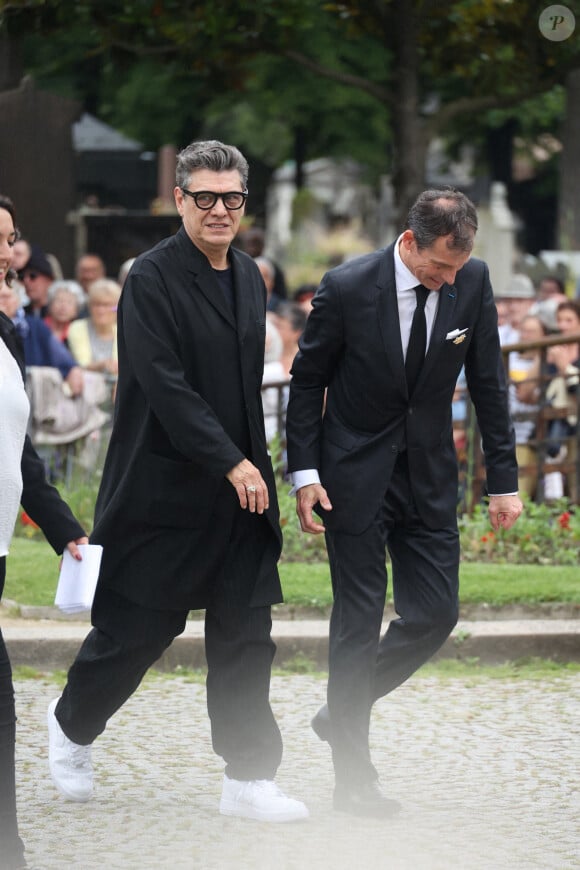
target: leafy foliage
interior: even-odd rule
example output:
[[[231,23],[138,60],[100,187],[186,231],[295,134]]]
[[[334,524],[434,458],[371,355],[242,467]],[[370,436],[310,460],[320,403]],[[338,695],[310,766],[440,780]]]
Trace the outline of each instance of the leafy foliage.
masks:
[[[524,512],[511,530],[491,531],[485,506],[477,506],[471,516],[462,517],[460,523],[462,557],[464,561],[552,565],[578,565],[580,558],[580,512],[568,503],[566,498],[552,504],[536,504],[527,500]]]
[[[290,157],[299,133],[305,142],[305,157],[346,154],[367,162],[375,171],[395,170],[395,187],[420,186],[426,144],[435,137],[455,132],[458,118],[469,119],[470,124],[494,124],[487,111],[503,109],[529,126],[530,114],[522,103],[564,84],[568,72],[580,64],[578,39],[552,43],[539,33],[537,4],[527,0],[516,3],[503,0],[458,0],[444,5],[431,0],[390,0],[317,3],[313,0],[221,0],[127,0],[121,4],[106,0],[17,0],[4,4],[4,24],[12,38],[22,38],[27,66],[45,86],[57,86],[82,98],[86,106],[151,148],[169,140],[181,145],[196,135],[222,130],[270,165]],[[580,21],[580,0],[566,3]],[[561,110],[551,113],[550,124],[561,122]]]

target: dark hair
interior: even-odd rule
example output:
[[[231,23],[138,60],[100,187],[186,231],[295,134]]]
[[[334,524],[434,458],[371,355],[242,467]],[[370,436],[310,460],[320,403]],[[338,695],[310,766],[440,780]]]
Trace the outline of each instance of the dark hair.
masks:
[[[306,283],[299,286],[295,291],[293,295],[293,299],[295,302],[299,302],[314,296],[317,290],[317,284]]]
[[[195,141],[178,153],[176,168],[176,184],[180,187],[184,187],[188,184],[191,173],[201,169],[206,169],[216,172],[238,170],[243,188],[247,185],[249,170],[247,161],[241,152],[234,146],[228,145],[216,140]]]
[[[575,300],[569,300],[561,302],[557,307],[556,313],[566,310],[572,311],[580,322],[580,302]]]
[[[284,301],[277,306],[275,312],[276,316],[289,322],[292,330],[302,332],[306,325],[308,315],[296,302]]]
[[[7,196],[0,194],[0,209],[7,211],[10,215],[16,232],[15,240],[19,238],[19,232],[16,225],[16,217],[14,205],[11,199]],[[13,269],[9,269],[4,280],[8,286],[11,286],[12,280],[16,277],[16,273]]]
[[[413,232],[417,246],[421,250],[431,247],[439,237],[451,236],[448,245],[449,249],[468,253],[472,251],[474,238],[478,225],[477,214],[474,204],[462,193],[452,188],[428,189],[420,194],[408,213],[406,226]]]
[[[558,287],[561,294],[565,294],[565,288],[564,283],[557,275],[549,274],[543,276],[540,280],[539,284],[541,285],[544,281],[554,282]]]

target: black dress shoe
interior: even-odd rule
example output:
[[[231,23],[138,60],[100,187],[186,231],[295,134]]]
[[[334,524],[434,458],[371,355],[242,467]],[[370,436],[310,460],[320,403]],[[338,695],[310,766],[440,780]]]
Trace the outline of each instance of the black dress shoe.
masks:
[[[330,743],[331,737],[331,726],[329,712],[327,705],[323,705],[311,721],[311,726],[314,731],[321,741],[325,741]]]
[[[377,781],[373,781],[357,784],[337,784],[334,792],[333,805],[335,810],[349,813],[353,815],[382,818],[389,818],[400,812],[401,806],[396,800],[389,799],[383,794]]]

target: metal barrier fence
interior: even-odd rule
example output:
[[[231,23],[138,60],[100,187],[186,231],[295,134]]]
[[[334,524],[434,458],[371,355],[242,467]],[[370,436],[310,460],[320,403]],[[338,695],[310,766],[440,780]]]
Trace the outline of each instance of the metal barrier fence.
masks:
[[[564,495],[574,504],[578,504],[580,472],[579,427],[580,405],[579,373],[576,366],[570,366],[568,372],[559,376],[561,380],[559,394],[553,390],[555,376],[548,369],[549,349],[554,346],[580,343],[580,334],[566,336],[554,335],[531,342],[524,342],[503,347],[502,353],[509,384],[512,417],[517,434],[528,432],[524,440],[518,438],[517,449],[521,491],[525,491],[535,501],[540,502]],[[458,384],[455,399],[465,412],[454,417],[454,436],[459,466],[458,512],[469,514],[485,495],[485,468],[476,416],[467,388]],[[42,438],[33,438],[50,471],[51,479],[69,484],[79,473],[86,482],[100,474],[110,432],[111,400],[105,403],[107,420],[84,437],[63,443],[45,442]],[[284,471],[285,420],[289,381],[285,379],[264,385],[262,391],[266,429],[269,441],[276,444],[278,463]],[[514,360],[530,353],[536,353],[538,373],[532,376],[513,367]],[[535,392],[533,401],[526,403],[516,399],[524,383]],[[550,490],[546,484],[560,474],[562,492]]]
[[[556,402],[551,395],[551,386],[557,376],[549,371],[547,359],[550,347],[567,344],[580,343],[580,334],[566,336],[551,335],[533,342],[523,342],[503,347],[502,353],[510,394],[510,410],[516,433],[528,431],[528,436],[517,445],[520,485],[520,489],[537,502],[556,499],[561,495],[566,497],[574,504],[578,503],[580,472],[579,428],[577,422],[580,415],[580,390],[578,386],[578,370],[572,365],[567,375],[562,375],[566,401],[562,404],[562,394]],[[462,402],[465,412],[453,423],[459,470],[458,513],[470,513],[485,495],[485,467],[476,415],[467,388],[458,384],[455,399],[458,405]],[[268,399],[264,402],[266,427],[270,439],[275,435],[283,453],[285,438],[285,409],[289,380],[266,385],[262,392],[268,391]],[[510,362],[521,354],[537,353],[538,374],[531,377],[521,377],[522,371],[510,370]],[[536,391],[534,401],[527,403],[514,401],[524,381]],[[547,488],[548,480],[554,485],[555,475],[561,475],[561,493]],[[555,435],[559,423],[566,434]],[[559,451],[553,455],[556,443]]]

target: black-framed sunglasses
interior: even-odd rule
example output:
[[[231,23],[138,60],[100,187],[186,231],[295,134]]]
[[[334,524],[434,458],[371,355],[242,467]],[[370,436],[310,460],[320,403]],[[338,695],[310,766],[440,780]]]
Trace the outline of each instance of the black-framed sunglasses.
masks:
[[[242,208],[248,196],[248,190],[241,192],[236,191],[221,193],[217,193],[209,191],[202,191],[194,192],[182,187],[180,187],[183,194],[192,198],[199,209],[204,210],[209,210],[214,207],[217,202],[218,198],[221,199],[225,207],[229,210],[238,210]]]

